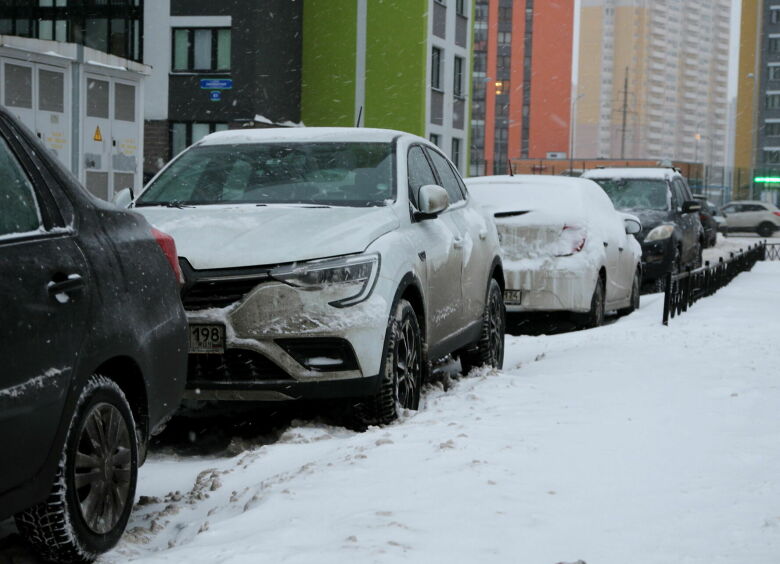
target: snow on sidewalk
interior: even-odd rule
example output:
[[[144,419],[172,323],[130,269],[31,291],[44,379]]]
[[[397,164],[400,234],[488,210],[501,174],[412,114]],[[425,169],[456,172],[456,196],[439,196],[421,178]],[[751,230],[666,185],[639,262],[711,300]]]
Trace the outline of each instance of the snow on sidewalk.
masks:
[[[661,324],[662,295],[643,296],[641,310],[601,329],[538,337],[509,337],[504,372],[473,374],[446,392],[429,390],[421,411],[408,413],[397,424],[360,433],[307,422],[290,428],[277,443],[251,450],[234,458],[184,458],[154,454],[140,473],[139,493],[160,499],[137,509],[122,543],[102,562],[268,562],[305,563],[384,562],[553,564],[581,559],[590,564],[768,564],[780,561],[780,358],[778,343],[780,263],[761,263],[710,298],[703,299],[665,328]]]

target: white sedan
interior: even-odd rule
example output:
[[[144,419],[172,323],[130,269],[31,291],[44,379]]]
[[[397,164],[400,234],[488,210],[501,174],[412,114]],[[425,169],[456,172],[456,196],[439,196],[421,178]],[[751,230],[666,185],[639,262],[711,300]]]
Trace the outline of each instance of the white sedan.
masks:
[[[610,199],[599,185],[589,179],[528,175],[472,177],[466,181],[470,192],[495,218],[501,242],[506,282],[504,298],[508,312],[561,311],[574,313],[575,320],[583,326],[593,327],[602,324],[605,311],[617,310],[626,314],[638,308],[641,282],[641,247],[632,234],[640,231],[641,225],[636,217],[616,211]]]

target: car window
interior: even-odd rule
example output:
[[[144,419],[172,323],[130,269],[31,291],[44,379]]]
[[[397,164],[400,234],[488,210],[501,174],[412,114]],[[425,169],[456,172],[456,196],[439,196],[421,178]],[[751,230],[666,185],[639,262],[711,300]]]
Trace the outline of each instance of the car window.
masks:
[[[628,210],[637,209],[668,210],[668,189],[666,180],[633,178],[628,179],[620,178],[600,178],[594,180],[602,187],[613,203],[615,208]]]
[[[738,210],[736,205],[727,205],[722,208],[722,212],[725,213],[734,213]]]
[[[0,138],[0,236],[35,231],[41,228],[41,218],[33,187],[29,179],[16,158],[4,140]]]
[[[450,166],[447,160],[440,154],[436,151],[430,149],[428,152],[435,169],[440,179],[442,185],[448,193],[450,203],[452,204],[464,199],[456,174]]]
[[[232,203],[249,203],[258,204],[291,203],[361,207],[383,205],[395,199],[394,166],[394,146],[390,143],[318,142],[277,142],[197,146],[185,152],[154,180],[135,203],[139,206],[162,205],[171,203],[197,205]]]
[[[672,209],[679,209],[684,201],[684,193],[680,184],[678,180],[674,179],[671,183],[672,197]]]
[[[744,211],[755,212],[762,212],[767,211],[765,207],[759,204],[748,204],[744,206]]]
[[[418,196],[420,187],[429,184],[437,184],[437,181],[423,150],[420,146],[412,146],[408,152],[407,163],[408,173],[409,195],[411,203],[418,208]]]

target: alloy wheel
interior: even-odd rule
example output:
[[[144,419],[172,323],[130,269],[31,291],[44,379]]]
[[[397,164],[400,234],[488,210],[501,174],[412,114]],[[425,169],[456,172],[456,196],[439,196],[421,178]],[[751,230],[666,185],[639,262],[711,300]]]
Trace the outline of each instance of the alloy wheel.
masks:
[[[500,366],[503,354],[504,332],[504,317],[502,314],[502,306],[500,298],[495,292],[491,292],[489,304],[489,317],[488,321],[489,327],[489,364],[492,366]]]
[[[397,387],[397,399],[400,405],[405,408],[414,408],[414,398],[419,394],[418,390],[421,380],[420,345],[420,339],[410,318],[406,316],[402,319],[399,329],[396,343],[395,360],[395,367]]]
[[[98,534],[106,534],[115,527],[130,502],[129,495],[131,483],[132,468],[131,435],[126,422],[119,410],[109,403],[97,403],[90,411],[81,430],[75,456],[74,479],[76,494],[81,516],[89,529]]]

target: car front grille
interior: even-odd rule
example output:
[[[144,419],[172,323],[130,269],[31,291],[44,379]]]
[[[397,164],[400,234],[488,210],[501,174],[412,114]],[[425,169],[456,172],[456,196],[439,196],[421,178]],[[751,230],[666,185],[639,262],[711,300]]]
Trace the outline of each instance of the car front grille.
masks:
[[[181,292],[182,302],[186,310],[195,310],[225,307],[240,300],[256,286],[261,283],[271,280],[269,267],[261,267],[199,271],[192,268],[186,259],[180,258],[180,263],[185,279],[185,284]]]
[[[272,380],[288,380],[291,376],[262,354],[252,351],[240,349],[229,349],[223,354],[190,354],[188,361],[188,382],[190,386],[195,385],[199,382],[219,382],[242,383]]]

